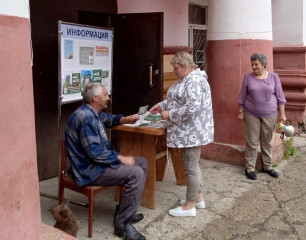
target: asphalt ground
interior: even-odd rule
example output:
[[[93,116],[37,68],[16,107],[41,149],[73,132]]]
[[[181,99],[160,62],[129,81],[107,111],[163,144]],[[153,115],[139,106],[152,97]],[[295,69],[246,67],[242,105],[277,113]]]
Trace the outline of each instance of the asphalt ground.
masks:
[[[185,199],[186,187],[176,185],[174,172],[171,163],[167,165],[164,182],[157,182],[157,192],[156,197],[157,205],[156,209],[149,209],[139,206],[138,213],[144,213],[145,218],[140,222],[134,225],[148,240],[172,239],[235,240],[241,239],[276,240],[282,239],[287,240],[293,239],[302,240],[306,239],[306,137],[294,137],[294,146],[296,150],[296,154],[288,159],[280,161],[274,169],[280,174],[279,178],[272,178],[266,173],[257,171],[257,181],[247,179],[244,173],[244,168],[227,164],[201,159],[200,164],[203,176],[203,192],[206,208],[197,210],[197,217],[173,217],[168,214],[168,210],[178,206],[178,199]],[[110,188],[98,194],[95,198],[94,213],[93,240],[115,239],[120,239],[113,235],[113,216],[116,203],[113,199],[114,195],[114,188]],[[87,222],[88,212],[87,208],[71,204],[69,205],[79,220],[79,226],[78,239],[87,239]],[[48,210],[58,204],[57,200],[41,196],[41,204],[42,222],[48,225],[54,225],[55,221]],[[40,182],[40,191],[57,197],[58,185],[58,178],[54,178]],[[69,200],[87,202],[86,196],[67,190],[65,193]]]

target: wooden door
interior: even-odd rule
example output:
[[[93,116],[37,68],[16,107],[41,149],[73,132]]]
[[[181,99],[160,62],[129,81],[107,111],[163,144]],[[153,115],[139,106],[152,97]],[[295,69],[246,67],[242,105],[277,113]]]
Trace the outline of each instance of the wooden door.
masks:
[[[163,70],[163,13],[147,13],[125,14],[116,14],[112,15],[92,12],[79,11],[79,23],[94,26],[106,27],[114,29],[113,57],[113,77],[111,99],[111,112],[115,114],[122,113],[126,115],[137,113],[140,106],[149,105],[149,107],[162,100],[163,82],[162,76]],[[152,75],[151,73],[150,66],[152,70]],[[151,82],[150,81],[150,73],[151,75]]]
[[[162,100],[163,80],[163,57],[162,53],[163,45],[163,13],[142,13],[138,14],[117,14],[113,20],[114,36],[114,50],[113,73],[112,111],[114,114],[122,113],[127,115],[137,113],[140,106],[149,105],[149,107]],[[150,73],[152,77],[150,83]],[[149,70],[151,66],[152,71]]]
[[[94,12],[79,11],[78,20],[80,24],[110,28],[114,28],[113,59],[113,75],[111,99],[110,109],[105,110],[114,114],[121,113],[127,115],[137,113],[140,106],[149,105],[149,107],[162,100],[163,82],[162,75],[163,77],[163,55],[162,51],[163,47],[163,13],[148,13],[126,14],[106,14]],[[120,150],[120,137],[114,132],[111,136],[112,142],[116,149]],[[152,83],[150,83],[150,66],[152,69]]]
[[[93,0],[89,1],[79,0],[67,0],[63,1],[59,0],[30,0],[31,39],[33,50],[33,88],[35,111],[36,141],[37,153],[37,164],[39,180],[47,179],[58,175],[59,169],[59,159],[58,118],[58,20],[74,23],[78,23],[78,12],[82,10],[99,12],[105,15],[117,14],[117,0]],[[70,114],[78,107],[81,102],[74,102],[76,103],[65,104],[62,109],[61,115],[61,133],[64,133],[66,121]],[[107,18],[104,18],[102,23],[107,25]]]

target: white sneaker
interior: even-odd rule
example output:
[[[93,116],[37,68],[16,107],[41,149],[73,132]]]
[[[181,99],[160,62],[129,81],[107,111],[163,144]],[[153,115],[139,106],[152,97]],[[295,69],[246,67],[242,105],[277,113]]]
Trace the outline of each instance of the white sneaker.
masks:
[[[195,208],[200,209],[204,209],[205,207],[205,203],[203,199],[202,201],[195,203]],[[186,201],[187,200],[180,200],[179,203],[181,206],[185,205]]]
[[[194,208],[187,210],[183,210],[182,207],[179,207],[169,210],[169,215],[179,217],[192,216],[196,216],[196,209]]]

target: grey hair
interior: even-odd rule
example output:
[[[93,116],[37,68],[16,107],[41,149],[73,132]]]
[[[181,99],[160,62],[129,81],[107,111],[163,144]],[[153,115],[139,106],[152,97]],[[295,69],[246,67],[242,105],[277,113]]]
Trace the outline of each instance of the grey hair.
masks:
[[[198,67],[198,65],[194,63],[192,56],[188,53],[184,51],[179,51],[181,52],[176,53],[174,57],[171,59],[170,64],[172,65],[176,63],[180,65],[185,68],[193,69]]]
[[[258,60],[261,64],[262,65],[263,65],[265,69],[266,67],[267,61],[267,57],[266,59],[265,55],[257,53],[254,53],[250,58],[251,61],[255,61]]]
[[[103,89],[101,88],[105,86],[104,85],[100,83],[88,83],[85,88],[83,94],[83,101],[88,104],[90,104],[92,102],[92,98],[95,96],[101,95]]]

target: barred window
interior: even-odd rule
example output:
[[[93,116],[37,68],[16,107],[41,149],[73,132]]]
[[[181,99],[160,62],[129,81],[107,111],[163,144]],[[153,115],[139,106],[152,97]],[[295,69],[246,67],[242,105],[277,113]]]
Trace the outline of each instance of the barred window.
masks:
[[[195,62],[199,67],[201,70],[205,70],[206,56],[206,47],[207,25],[207,8],[206,6],[198,5],[191,3],[189,5],[189,23],[188,36],[189,46],[193,48],[193,57]]]

